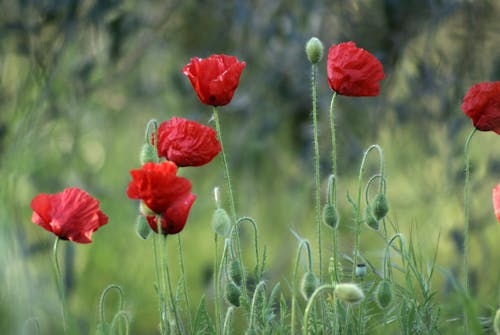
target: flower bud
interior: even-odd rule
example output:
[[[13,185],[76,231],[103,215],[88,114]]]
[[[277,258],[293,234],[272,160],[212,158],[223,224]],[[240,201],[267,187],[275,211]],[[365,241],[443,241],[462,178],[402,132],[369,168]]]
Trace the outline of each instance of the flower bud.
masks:
[[[221,236],[226,237],[228,234],[230,230],[231,225],[231,221],[227,212],[222,208],[217,208],[214,212],[212,219],[212,227],[214,232]]]
[[[146,217],[142,215],[138,215],[137,217],[136,224],[136,232],[138,236],[145,240],[148,239],[152,232],[152,230],[148,223],[148,222]]]
[[[313,64],[315,64],[319,62],[322,58],[323,54],[323,45],[321,41],[317,38],[316,37],[312,37],[306,44],[306,52],[308,60]]]
[[[358,278],[364,278],[365,274],[366,276],[367,269],[365,264],[361,263],[359,264],[357,264],[355,268],[355,276]]]
[[[375,299],[380,308],[384,309],[389,306],[390,303],[392,299],[392,286],[389,280],[383,279],[379,284],[375,292]]]
[[[240,307],[240,301],[241,291],[239,287],[233,282],[229,281],[226,286],[226,291],[225,289],[226,297],[227,301],[232,305],[236,307]]]
[[[159,161],[158,155],[157,151],[155,147],[149,143],[145,143],[142,148],[140,155],[140,160],[141,164],[146,164],[144,163],[151,162],[158,163]]]
[[[323,214],[322,212],[323,221],[326,225],[335,230],[338,226],[338,217],[336,209],[332,204],[328,203],[326,203],[323,209]]]
[[[493,322],[493,327],[496,334],[496,335],[500,335],[500,308],[498,309],[497,309]]]
[[[140,203],[139,210],[139,212],[144,216],[156,216],[157,214],[150,209],[142,200]]]
[[[379,222],[375,216],[374,215],[371,206],[367,206],[366,209],[365,217],[366,223],[369,227],[375,230],[378,230],[380,225]]]
[[[318,281],[314,273],[310,272],[306,272],[303,277],[301,283],[301,292],[305,300],[309,299],[316,289],[318,285]]]
[[[363,292],[361,288],[357,284],[353,283],[340,283],[335,286],[334,293],[336,297],[345,303],[350,304],[355,304],[361,302],[365,297]]]
[[[229,269],[229,276],[237,286],[241,286],[242,282],[242,273],[240,263],[238,260],[234,259],[230,262]]]
[[[373,213],[374,217],[378,220],[380,220],[386,216],[389,210],[385,194],[381,193],[376,196],[376,197],[373,204]]]

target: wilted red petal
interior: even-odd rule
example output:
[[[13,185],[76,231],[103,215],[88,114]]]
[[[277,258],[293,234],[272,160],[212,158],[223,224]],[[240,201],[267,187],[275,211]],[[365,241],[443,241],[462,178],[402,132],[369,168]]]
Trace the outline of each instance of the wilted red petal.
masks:
[[[160,157],[164,157],[168,160],[174,162],[178,167],[189,166],[200,166],[208,163],[221,151],[221,145],[217,139],[216,132],[211,128],[196,122],[176,117],[173,118],[161,124],[158,129],[158,153]]]
[[[493,189],[492,194],[493,206],[496,217],[499,223],[500,221],[500,183],[495,187]]]
[[[498,134],[500,134],[500,82],[484,82],[473,85],[465,96],[461,107],[464,113],[471,118],[473,124],[478,130],[485,131],[493,131]]]
[[[94,198],[84,191],[77,188],[67,188],[63,192],[55,194],[40,194],[33,198],[31,205],[33,211],[32,221],[63,239],[67,239],[79,243],[90,243],[92,234],[96,230],[108,222],[108,218],[99,208],[99,202]]]
[[[380,91],[380,81],[384,78],[383,65],[372,54],[365,50],[356,46],[354,42],[347,42],[332,46],[329,50],[327,62],[327,70],[328,80],[330,88],[339,94],[347,96],[377,96]]]
[[[176,234],[183,230],[187,220],[191,208],[196,198],[193,194],[189,194],[185,197],[181,198],[170,206],[166,211],[161,214],[161,233],[165,235],[170,234]],[[157,220],[155,216],[149,216],[147,217],[150,227],[157,233]]]
[[[190,62],[184,67],[182,71],[189,79],[197,95],[202,103],[207,105],[218,106],[226,105],[231,101],[235,91],[238,87],[241,74],[246,65],[245,61],[240,63],[236,57],[220,54],[222,55],[212,55],[206,59],[196,58],[192,58]]]
[[[139,169],[135,169],[130,171],[133,180],[128,184],[127,194],[130,199],[141,199],[146,205],[150,209],[154,212],[160,214],[167,210],[170,206],[180,198],[184,198],[190,193],[191,187],[191,183],[188,179],[176,176],[177,168],[175,164],[169,161],[159,163],[154,163],[150,162],[145,164]]]

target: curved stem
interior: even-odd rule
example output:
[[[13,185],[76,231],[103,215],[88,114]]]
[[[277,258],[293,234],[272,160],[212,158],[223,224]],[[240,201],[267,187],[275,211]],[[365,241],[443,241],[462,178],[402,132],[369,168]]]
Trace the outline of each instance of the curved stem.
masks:
[[[123,308],[123,292],[122,288],[118,285],[114,284],[109,284],[103,291],[100,297],[99,302],[99,309],[100,321],[104,323],[106,319],[105,316],[105,301],[106,297],[112,289],[113,289],[117,290],[119,299],[118,304],[118,311],[121,311]]]
[[[308,257],[309,271],[312,267],[312,263],[310,247],[309,242],[305,240],[299,238],[300,240],[297,252],[296,261],[292,281],[292,300],[291,323],[291,335],[295,335],[295,318],[296,302],[297,280],[297,275],[301,252],[304,245],[305,245],[307,249]]]
[[[156,119],[152,119],[147,123],[146,127],[145,136],[145,143],[149,143],[153,145],[154,146],[156,146],[158,128],[158,124]],[[151,128],[153,128],[153,131],[151,131]]]
[[[466,140],[464,149],[465,167],[465,175],[464,198],[464,256],[463,260],[464,282],[464,289],[466,300],[469,296],[469,246],[470,241],[469,230],[469,222],[470,200],[470,144],[471,140],[477,129],[475,127],[469,134]],[[468,310],[465,303],[464,312],[464,333],[468,334],[469,325],[468,314]]]
[[[56,237],[53,247],[53,262],[56,280],[56,284],[61,302],[61,306],[62,320],[64,334],[68,333],[66,302],[65,297],[65,293],[60,266],[59,264],[57,252],[58,250],[58,245],[60,238]]]
[[[389,280],[392,279],[392,267],[390,259],[390,248],[392,247],[392,243],[397,239],[399,239],[402,247],[401,248],[403,251],[404,247],[404,239],[402,234],[400,233],[396,233],[389,241],[386,246],[385,251],[384,260],[383,279],[388,278]]]
[[[259,264],[258,239],[258,230],[257,225],[254,219],[250,217],[246,216],[238,219],[237,223],[236,221],[236,226],[239,226],[239,224],[245,221],[249,222],[252,226],[254,230],[254,245],[255,253],[256,265],[256,269],[260,269]]]
[[[223,326],[222,333],[223,335],[231,333],[230,332],[230,326],[232,318],[232,314],[233,314],[235,308],[234,306],[230,306],[226,313],[226,315]]]
[[[314,139],[314,151],[315,173],[315,218],[317,230],[318,249],[318,253],[319,257],[318,259],[319,277],[321,281],[322,275],[322,236],[321,229],[322,231],[321,218],[321,210],[320,183],[320,162],[319,149],[318,132],[317,109],[316,102],[317,98],[316,87],[316,79],[317,65],[312,63],[312,111]]]
[[[329,289],[334,289],[334,286],[329,284],[325,284],[317,288],[311,296],[307,303],[304,315],[303,322],[303,335],[307,335],[308,329],[307,325],[310,311],[313,307],[314,301],[319,294],[324,290]]]
[[[258,296],[260,290],[265,290],[266,285],[264,281],[260,281],[256,287],[253,295],[250,312],[249,321],[249,329],[251,329],[253,328],[255,309],[256,303]]]
[[[373,150],[377,150],[379,154],[380,162],[380,176],[381,174],[380,183],[380,190],[383,186],[383,154],[382,150],[380,146],[376,144],[369,147],[365,152],[362,159],[358,176],[358,191],[357,200],[355,208],[355,236],[354,255],[354,259],[352,267],[352,282],[355,278],[355,268],[358,262],[359,244],[361,229],[361,217],[360,219],[361,211],[361,199],[362,187],[361,183],[363,174],[365,170],[366,161],[369,153]]]

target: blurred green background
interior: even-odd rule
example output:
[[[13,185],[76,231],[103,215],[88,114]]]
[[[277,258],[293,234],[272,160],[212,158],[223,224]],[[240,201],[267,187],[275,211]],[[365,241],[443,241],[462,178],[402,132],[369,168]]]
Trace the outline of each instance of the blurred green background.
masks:
[[[304,53],[304,43],[313,35],[324,41],[326,51],[331,44],[352,40],[381,59],[386,75],[379,98],[336,97],[336,109],[342,251],[349,254],[352,246],[352,217],[345,193],[355,194],[357,172],[364,148],[377,142],[385,149],[391,219],[406,233],[413,230],[425,255],[431,258],[440,234],[437,264],[445,271],[460,275],[463,213],[463,143],[472,126],[460,109],[461,101],[471,84],[500,79],[500,2],[463,0],[368,0],[340,1],[276,0],[123,1],[111,0],[1,0],[0,11],[0,333],[20,334],[26,319],[38,318],[42,334],[54,334],[59,328],[59,306],[49,256],[54,236],[31,223],[30,201],[38,192],[54,193],[71,186],[81,187],[102,201],[101,206],[111,220],[95,234],[91,245],[64,244],[65,272],[70,308],[84,334],[94,332],[99,294],[111,282],[124,287],[127,310],[132,317],[132,334],[155,334],[158,325],[151,241],[141,241],[133,229],[138,205],[125,196],[130,169],[138,167],[145,123],[152,118],[162,121],[176,115],[208,124],[211,108],[200,104],[187,79],[179,72],[191,57],[222,53],[234,55],[248,63],[232,103],[220,110],[223,132],[235,188],[238,215],[250,215],[257,220],[261,245],[268,245],[267,278],[272,283],[292,277],[290,267],[297,243],[289,231],[290,227],[314,243],[312,127],[310,121],[310,66]],[[500,227],[492,211],[491,190],[500,178],[500,137],[492,133],[477,133],[472,144],[471,226],[472,290],[483,314],[487,316],[498,303],[500,251]],[[193,306],[206,294],[210,306],[213,239],[210,221],[214,206],[213,187],[225,185],[220,159],[204,167],[183,169],[182,174],[190,178],[197,198],[182,236],[187,275]],[[322,181],[326,181],[330,167],[328,111],[331,95],[326,78],[326,60],[319,65],[318,84]],[[384,241],[368,230],[362,235],[362,249],[378,266]],[[436,276],[437,300],[448,302],[453,290],[441,271]],[[251,231],[243,231],[248,267],[253,267]],[[170,243],[169,255],[175,278],[177,259],[176,243]]]

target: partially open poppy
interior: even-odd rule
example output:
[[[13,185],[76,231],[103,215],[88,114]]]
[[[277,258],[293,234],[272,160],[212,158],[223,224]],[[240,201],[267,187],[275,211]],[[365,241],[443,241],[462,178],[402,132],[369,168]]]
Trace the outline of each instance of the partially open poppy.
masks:
[[[158,155],[165,158],[180,167],[189,166],[200,166],[209,163],[221,150],[221,146],[217,138],[216,132],[211,128],[197,122],[177,117],[174,117],[169,120],[159,125],[158,132]]]
[[[180,199],[173,203],[166,211],[161,214],[161,233],[165,235],[170,234],[176,234],[183,230],[187,220],[189,213],[190,209],[196,198],[193,194],[189,193],[186,197]],[[155,216],[147,216],[148,223],[153,231],[158,232],[157,217]]]
[[[356,47],[355,43],[350,41],[331,46],[328,53],[327,66],[327,75],[330,88],[341,95],[350,96],[377,96],[380,91],[380,82],[384,77],[383,67],[380,61],[367,51],[361,48]]]
[[[192,58],[190,62],[184,67],[182,71],[189,79],[196,93],[203,104],[214,106],[222,106],[226,105],[232,100],[234,93],[238,86],[241,74],[247,63],[241,62],[234,56],[222,55],[212,55],[207,58]]]
[[[481,131],[493,131],[498,134],[500,134],[500,81],[495,82],[484,82],[473,85],[465,96],[461,107],[463,112],[472,120],[474,127]]]
[[[54,194],[40,194],[34,197],[31,202],[31,207],[33,211],[32,220],[34,223],[51,232],[62,239],[80,243],[88,243],[92,242],[91,237],[94,231],[108,222],[108,217],[99,209],[99,201],[94,198],[84,191],[77,188],[66,188],[63,192]]]

